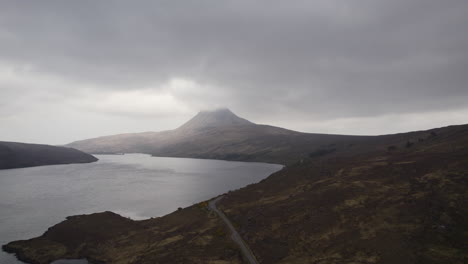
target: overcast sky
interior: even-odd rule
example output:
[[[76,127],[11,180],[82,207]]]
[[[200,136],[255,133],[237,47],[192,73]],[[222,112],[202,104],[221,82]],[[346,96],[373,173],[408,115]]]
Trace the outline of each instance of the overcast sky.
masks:
[[[159,131],[176,128],[200,110],[226,106],[240,116],[257,123],[271,124],[300,131],[349,134],[382,134],[468,123],[468,0],[390,0],[222,1],[216,0],[168,1],[35,1],[2,0],[0,4],[0,140],[55,144],[62,144],[81,139],[127,132]]]

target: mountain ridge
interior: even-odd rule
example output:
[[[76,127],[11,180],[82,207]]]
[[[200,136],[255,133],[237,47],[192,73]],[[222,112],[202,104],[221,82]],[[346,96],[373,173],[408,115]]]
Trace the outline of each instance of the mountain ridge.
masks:
[[[290,164],[302,159],[306,159],[310,156],[322,155],[335,156],[354,155],[371,151],[380,151],[392,146],[403,148],[409,142],[414,142],[429,137],[432,132],[443,128],[377,136],[338,135],[332,134],[304,133],[273,126],[256,124],[237,116],[228,109],[219,109],[214,111],[203,111],[199,113],[183,125],[175,129],[158,132],[131,133],[107,136],[72,142],[66,146],[75,148],[91,154],[142,153],[158,156],[225,160],[238,161],[248,161]]]
[[[76,141],[66,145],[92,154],[121,153],[144,153],[156,156],[164,156],[198,158],[233,160],[274,162],[283,161],[286,156],[290,156],[289,161],[295,160],[302,156],[307,156],[308,149],[314,149],[324,144],[333,142],[340,138],[361,138],[366,136],[352,136],[304,133],[273,126],[256,124],[243,118],[239,117],[227,108],[223,108],[215,110],[200,112],[184,124],[175,129],[158,132],[129,133],[95,138]]]

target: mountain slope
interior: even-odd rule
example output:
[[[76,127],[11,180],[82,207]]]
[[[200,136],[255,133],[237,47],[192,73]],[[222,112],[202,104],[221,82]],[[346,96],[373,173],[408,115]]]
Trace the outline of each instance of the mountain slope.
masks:
[[[349,155],[385,150],[391,146],[405,148],[405,144],[412,144],[430,136],[433,131],[419,131],[408,133],[380,136],[355,136],[303,133],[266,125],[258,125],[237,116],[227,109],[201,112],[179,128],[172,130],[160,132],[151,132],[115,135],[73,142],[67,146],[89,153],[145,153],[158,156],[201,158],[246,161],[255,161],[288,164],[313,156],[332,155],[338,156]]]
[[[286,135],[300,135],[301,133],[290,131],[284,129],[257,125],[237,116],[227,109],[220,109],[213,111],[204,111],[199,113],[190,120],[178,128],[170,131],[122,134],[72,142],[67,146],[76,148],[89,153],[131,153],[136,152],[164,156],[180,156],[204,158],[214,158],[212,151],[215,147],[225,149],[222,153],[216,151],[216,156],[220,158],[231,155],[249,155],[248,147],[260,151],[262,147],[256,143],[256,138],[263,137],[278,137]],[[210,156],[205,153],[210,150]]]
[[[178,130],[190,132],[208,127],[221,127],[244,126],[250,126],[255,124],[245,119],[239,117],[233,113],[228,109],[219,109],[212,111],[204,111],[200,112],[194,117],[180,127],[179,126]]]
[[[335,149],[320,149],[258,183],[228,193],[220,202],[218,208],[222,209],[248,244],[261,264],[291,264],[308,263],[327,264],[356,263],[365,264],[384,263],[465,264],[468,257],[468,206],[468,125],[463,125],[387,136],[370,137],[350,147],[344,143],[331,143]],[[218,218],[207,209],[207,203],[203,202],[162,217],[140,221],[132,221],[111,213],[103,213],[72,217],[48,230],[44,235],[28,240],[16,241],[3,246],[4,250],[14,253],[21,259],[29,263],[49,263],[54,260],[64,258],[87,258],[95,262],[139,264],[162,263],[242,263],[238,249],[231,242],[229,232]]]
[[[230,219],[235,223],[261,263],[403,263],[465,263],[468,256],[468,210],[466,206],[468,199],[468,125],[444,128],[428,131],[428,136],[384,151],[374,151],[351,156],[315,157],[288,167],[259,183],[228,194],[220,205]]]
[[[66,145],[90,153],[145,153],[157,156],[166,156],[200,158],[287,163],[306,157],[312,152],[322,149],[335,148],[339,145],[342,148],[363,142],[372,142],[371,137],[303,133],[266,125],[258,125],[237,116],[227,109],[201,112],[179,128],[169,131],[123,134],[78,141]],[[335,146],[328,146],[335,143]]]
[[[46,165],[80,163],[87,163],[97,161],[95,157],[91,155],[72,148],[35,144],[31,144],[12,142],[0,142],[0,169],[20,168],[27,167]]]

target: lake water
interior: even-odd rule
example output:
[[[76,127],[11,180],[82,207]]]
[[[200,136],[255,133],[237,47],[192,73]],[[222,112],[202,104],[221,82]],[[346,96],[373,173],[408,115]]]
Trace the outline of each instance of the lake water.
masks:
[[[41,235],[51,226],[64,220],[66,216],[106,211],[112,211],[133,219],[143,219],[167,214],[181,207],[186,207],[215,196],[262,180],[272,173],[282,168],[282,165],[195,159],[153,157],[142,154],[128,154],[124,155],[96,155],[98,162],[86,164],[59,165],[7,170],[0,170],[0,245],[14,240],[27,239]],[[20,264],[13,255],[0,251],[0,264]]]

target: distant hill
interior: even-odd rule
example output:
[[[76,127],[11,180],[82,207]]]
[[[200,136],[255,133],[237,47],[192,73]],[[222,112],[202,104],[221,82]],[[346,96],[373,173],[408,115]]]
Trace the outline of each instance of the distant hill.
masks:
[[[226,108],[212,111],[203,111],[178,128],[173,130],[158,132],[133,133],[107,136],[73,142],[67,145],[85,152],[94,154],[115,153],[145,153],[157,156],[184,157],[245,161],[256,161],[288,164],[312,156],[335,155],[353,155],[378,150],[385,150],[391,146],[403,148],[409,142],[414,142],[429,136],[432,131],[423,131],[381,136],[358,136],[304,133],[267,125],[259,125],[239,117]]]
[[[46,145],[11,142],[6,142],[0,141],[0,169],[5,169],[29,167],[45,165],[80,163],[87,163],[97,161],[97,158],[91,155],[72,148]]]
[[[259,125],[239,117],[226,108],[212,111],[202,111],[177,129],[166,131],[122,134],[77,141],[66,145],[92,154],[117,153],[145,153],[158,156],[185,157],[215,159],[287,163],[306,157],[312,152],[322,148],[329,148],[328,144],[335,144],[360,142],[370,137],[302,133],[268,125]]]

